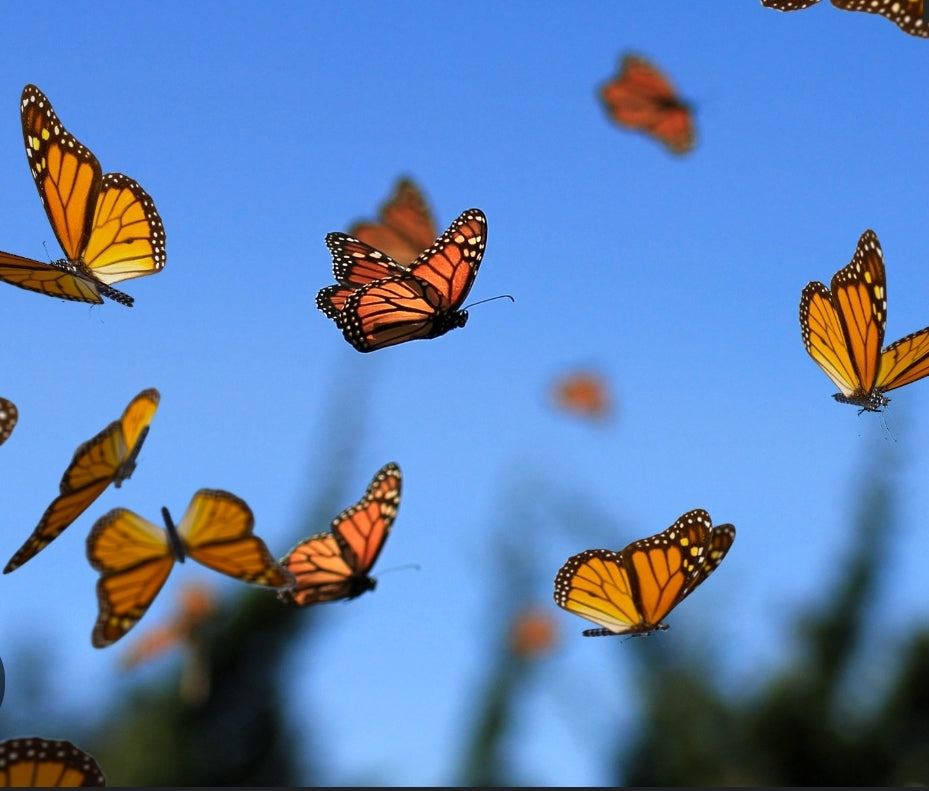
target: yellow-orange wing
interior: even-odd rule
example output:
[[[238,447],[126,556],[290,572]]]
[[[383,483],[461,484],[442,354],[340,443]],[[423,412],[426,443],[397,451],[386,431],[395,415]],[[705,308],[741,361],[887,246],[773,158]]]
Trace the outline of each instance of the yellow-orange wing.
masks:
[[[28,561],[57,537],[113,482],[118,488],[124,480],[131,476],[139,453],[160,399],[157,389],[151,388],[140,392],[129,404],[120,419],[112,423],[78,448],[60,483],[60,494],[48,507],[31,535],[5,566],[4,573],[9,573]]]
[[[402,475],[397,463],[388,463],[377,472],[360,501],[341,512],[332,522],[331,531],[313,536],[294,547],[280,562],[296,576],[295,588],[277,595],[284,601],[301,606],[344,599],[351,599],[375,587],[376,581],[368,574],[381,551],[397,514],[401,497]]]
[[[141,619],[164,584],[175,562],[179,558],[164,529],[126,509],[116,508],[96,521],[87,539],[86,550],[90,565],[100,573],[96,588],[98,601],[98,617],[92,632],[92,644],[99,649],[117,641]]]
[[[3,444],[10,436],[18,420],[18,410],[14,403],[4,398],[0,397],[0,444]]]
[[[189,506],[177,529],[185,554],[198,562],[224,574],[249,583],[277,589],[290,588],[295,584],[294,576],[277,562],[262,539],[253,535],[254,517],[250,508],[240,497],[222,490],[202,489],[195,493]]]
[[[349,235],[384,253],[401,264],[407,265],[414,261],[438,236],[438,230],[430,210],[419,187],[410,178],[402,178],[397,181],[393,194],[379,209],[379,221],[354,223],[348,231]],[[343,280],[336,275],[337,280]]]
[[[92,756],[65,740],[55,740],[33,737],[12,739],[0,742],[0,787],[67,787],[106,786],[105,778],[99,766]]]
[[[618,75],[600,87],[600,98],[610,118],[616,123],[629,129],[646,133],[663,144],[675,154],[683,154],[693,150],[695,139],[693,116],[690,106],[679,97],[671,81],[655,66],[643,58],[633,55],[625,55],[622,59]]]
[[[35,85],[26,85],[21,98],[21,115],[23,134],[30,169],[53,230],[65,254],[65,258],[50,264],[0,252],[0,279],[17,286],[52,296],[100,304],[105,296],[128,306],[133,304],[132,298],[111,287],[111,283],[155,273],[165,266],[166,256],[163,224],[151,198],[136,181],[120,173],[103,173],[97,158],[65,129],[46,96]]]
[[[871,411],[877,411],[888,402],[876,387],[879,369],[886,317],[886,282],[882,251],[875,233],[868,229],[861,236],[851,262],[832,277],[831,291],[819,282],[809,282],[802,292],[799,315],[803,342],[808,353],[841,391],[835,398]]]
[[[411,264],[409,272],[377,280],[352,292],[345,300],[342,310],[332,316],[345,337],[358,351],[368,352],[416,339],[435,338],[465,324],[469,314],[460,308],[473,284],[486,246],[487,230],[486,216],[478,209],[471,209],[462,213],[442,235]],[[317,304],[326,312],[318,296]]]
[[[893,343],[882,352],[880,366],[875,386],[876,391],[882,392],[894,389],[929,375],[929,328],[924,328]]]
[[[661,620],[697,587],[720,563],[735,539],[735,527],[729,523],[713,527],[708,513],[700,508],[683,514],[672,526],[659,534],[633,542],[619,552],[603,549],[588,550],[570,557],[555,576],[554,601],[564,609],[599,624],[600,628],[584,630],[584,636],[602,636],[618,634],[643,635],[668,628]]]

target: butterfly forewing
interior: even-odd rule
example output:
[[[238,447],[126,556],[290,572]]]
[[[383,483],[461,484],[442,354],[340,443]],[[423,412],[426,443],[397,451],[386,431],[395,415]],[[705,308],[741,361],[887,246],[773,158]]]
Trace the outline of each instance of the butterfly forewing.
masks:
[[[356,222],[349,230],[349,234],[385,254],[401,264],[408,264],[418,257],[424,249],[430,246],[438,235],[435,222],[420,190],[411,180],[404,178],[399,180],[391,197],[379,208],[380,222]]]
[[[18,420],[18,410],[15,404],[7,399],[0,397],[0,444],[3,444],[10,436]]]
[[[762,5],[766,7],[782,11],[789,11],[800,10],[809,7],[821,1],[819,0],[761,0]]]
[[[222,490],[200,489],[194,496],[177,529],[187,554],[196,561],[224,574],[249,583],[274,588],[290,588],[296,583],[292,575],[278,563],[268,550],[263,540],[253,534],[254,520],[253,513],[245,501],[231,493]]]
[[[929,327],[909,335],[890,345],[883,351],[876,386],[878,390],[882,391],[894,389],[929,375]]]
[[[105,779],[99,766],[92,756],[65,740],[48,740],[37,737],[12,739],[0,742],[0,787],[69,787],[106,786]]]
[[[918,37],[929,37],[929,25],[924,18],[925,14],[925,0],[832,0],[832,4],[838,8],[850,11],[858,11],[881,15],[890,20],[906,33]]]

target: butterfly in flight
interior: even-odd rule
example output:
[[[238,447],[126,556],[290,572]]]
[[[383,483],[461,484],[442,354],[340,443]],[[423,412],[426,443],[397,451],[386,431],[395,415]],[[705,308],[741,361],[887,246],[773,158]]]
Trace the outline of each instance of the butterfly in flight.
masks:
[[[10,436],[18,420],[18,409],[12,402],[7,399],[0,397],[0,444],[3,444]]]
[[[368,352],[416,339],[435,338],[466,324],[469,314],[460,308],[474,282],[486,246],[487,224],[483,211],[471,209],[462,213],[443,234],[408,266],[404,266],[382,252],[346,234],[332,233],[327,235],[326,242],[333,256],[333,272],[338,283],[318,291],[316,305],[328,318],[333,318],[348,342],[360,352]]]
[[[377,472],[360,501],[341,512],[332,522],[331,531],[312,536],[291,549],[280,561],[296,577],[296,585],[290,590],[277,593],[278,597],[288,603],[303,606],[342,599],[352,599],[375,587],[377,581],[369,576],[369,572],[380,553],[393,524],[399,508],[402,478],[400,469],[396,463],[388,463]]]
[[[183,562],[189,557],[214,570],[248,583],[277,589],[293,587],[295,581],[293,575],[277,563],[262,540],[253,534],[254,516],[247,504],[235,495],[222,490],[202,489],[195,493],[184,516],[176,527],[166,507],[162,508],[165,530],[123,507],[114,509],[96,521],[87,539],[87,556],[93,568],[100,572],[97,588],[99,614],[92,633],[92,644],[98,648],[106,647],[120,639],[141,619],[164,584],[176,562]]]
[[[693,149],[695,141],[695,135],[692,110],[688,104],[678,97],[670,80],[652,64],[638,56],[627,54],[622,59],[618,75],[600,87],[599,92],[600,98],[610,118],[621,126],[648,134],[663,144],[675,154],[685,154]]]
[[[397,181],[393,194],[379,209],[379,221],[364,221],[353,224],[348,231],[348,235],[380,251],[401,264],[407,265],[417,258],[424,249],[430,246],[438,235],[438,229],[421,191],[413,181],[407,178],[402,178]],[[387,272],[380,277],[388,276],[391,272]]]
[[[560,607],[598,624],[600,628],[584,630],[584,636],[604,636],[621,634],[644,635],[669,628],[661,620],[701,584],[718,566],[729,550],[735,538],[735,527],[728,523],[713,527],[708,513],[700,508],[684,513],[673,525],[660,533],[631,543],[619,552],[605,549],[591,549],[572,556],[557,573],[554,585],[554,600]]]
[[[112,483],[118,488],[134,472],[137,457],[149,430],[149,425],[158,406],[160,395],[156,389],[152,388],[141,392],[130,402],[120,419],[113,422],[92,438],[79,446],[61,480],[59,496],[49,505],[32,534],[8,562],[2,573],[10,573],[33,557],[62,533]]]
[[[864,12],[881,15],[890,20],[906,33],[918,37],[929,38],[929,19],[925,0],[831,0],[832,5],[842,10]],[[782,11],[791,11],[804,9],[819,2],[821,0],[761,0],[763,6]]]
[[[861,407],[859,411],[881,411],[890,401],[883,393],[925,377],[929,372],[929,327],[906,336],[882,350],[887,309],[885,271],[882,252],[877,236],[872,230],[866,230],[861,236],[851,262],[833,275],[830,291],[822,282],[810,282],[802,291],[799,314],[802,339],[807,352],[840,390],[834,397],[837,401]]]
[[[608,384],[603,377],[592,371],[576,371],[563,376],[554,383],[554,395],[555,403],[561,410],[594,420],[604,419],[611,413],[612,408]]]
[[[35,85],[26,85],[21,100],[22,128],[30,169],[53,230],[65,254],[64,258],[49,264],[0,251],[0,280],[30,290],[65,299],[101,304],[103,295],[126,306],[132,306],[133,298],[111,287],[113,283],[158,272],[166,263],[165,234],[162,221],[151,198],[136,181],[120,173],[104,173],[96,157],[64,128],[46,96]]]
[[[65,740],[55,740],[34,737],[12,739],[0,742],[0,787],[67,787],[106,786],[105,778],[99,766],[92,756]]]

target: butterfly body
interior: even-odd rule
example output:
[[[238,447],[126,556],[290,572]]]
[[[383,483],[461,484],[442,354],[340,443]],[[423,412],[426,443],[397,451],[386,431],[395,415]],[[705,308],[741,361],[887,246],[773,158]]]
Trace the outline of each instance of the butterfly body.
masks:
[[[175,526],[166,508],[162,509],[165,529],[122,507],[112,510],[97,521],[87,539],[87,557],[92,567],[100,572],[97,588],[99,614],[91,636],[94,647],[104,647],[117,641],[140,620],[166,581],[175,563],[182,562],[188,557],[212,569],[245,582],[272,588],[285,588],[294,585],[294,577],[276,562],[261,539],[253,535],[254,517],[248,505],[235,495],[222,490],[202,489],[195,493],[181,522]]]
[[[598,624],[599,628],[584,630],[584,636],[645,635],[669,628],[661,620],[712,573],[726,555],[735,538],[735,527],[729,523],[713,527],[708,513],[700,508],[684,514],[666,530],[653,536],[633,542],[619,552],[605,549],[591,549],[570,557],[555,576],[554,599],[559,606]]]
[[[166,259],[164,226],[151,198],[136,181],[120,173],[104,173],[95,155],[68,132],[56,115],[47,97],[35,85],[26,85],[21,98],[21,114],[23,137],[30,169],[51,226],[66,256],[49,264],[7,253],[0,253],[0,279],[16,286],[59,298],[101,304],[104,296],[131,307],[133,299],[110,285],[121,280],[152,274],[163,269]]]
[[[281,560],[281,564],[295,575],[297,583],[292,589],[277,593],[283,601],[300,606],[354,598],[376,587],[376,581],[369,572],[381,551],[398,512],[402,482],[401,470],[396,463],[388,463],[375,474],[364,495],[357,503],[344,510],[333,520],[330,532],[317,534],[298,544]]]
[[[876,233],[867,229],[861,236],[851,262],[833,275],[830,288],[817,281],[809,282],[802,292],[799,313],[802,339],[807,352],[841,391],[833,396],[837,401],[858,406],[861,411],[881,411],[890,401],[884,393],[929,375],[929,327],[910,334],[882,349],[887,310],[886,278],[882,252]]]
[[[452,225],[408,266],[402,265],[384,253],[346,234],[332,233],[327,236],[327,244],[333,255],[333,273],[339,283],[322,289],[316,296],[317,307],[328,317],[333,319],[349,343],[360,352],[368,352],[416,339],[432,339],[465,325],[469,314],[460,308],[473,284],[485,249],[487,232],[486,217],[479,209],[472,209],[462,213]]]

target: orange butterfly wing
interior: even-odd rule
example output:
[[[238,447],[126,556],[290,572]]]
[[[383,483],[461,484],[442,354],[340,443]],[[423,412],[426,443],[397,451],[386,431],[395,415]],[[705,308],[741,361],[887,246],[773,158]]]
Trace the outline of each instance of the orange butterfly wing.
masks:
[[[384,253],[401,264],[409,264],[419,256],[424,249],[430,246],[438,235],[435,222],[420,189],[410,179],[402,178],[397,183],[393,194],[379,209],[380,222],[357,222],[348,230],[349,235]]]
[[[108,285],[122,280],[155,273],[163,268],[166,260],[164,227],[153,201],[137,182],[119,173],[104,174],[96,157],[65,129],[46,96],[35,85],[27,85],[22,93],[21,112],[23,135],[31,172],[54,233],[66,255],[65,259],[49,264],[0,252],[0,278],[14,285],[48,295],[98,304],[102,302],[101,294],[129,306],[133,299]]]
[[[609,389],[605,380],[600,376],[592,372],[575,372],[559,379],[554,386],[554,395],[556,404],[563,410],[594,419],[601,419],[607,417],[611,411]]]
[[[375,587],[375,580],[369,576],[369,572],[381,551],[397,514],[401,495],[402,475],[397,464],[389,463],[378,471],[360,501],[342,512],[333,521],[330,532],[316,535],[297,545],[281,561],[296,577],[296,585],[292,590],[277,594],[284,601],[302,606],[322,602],[353,598]]]
[[[141,392],[129,404],[120,419],[112,423],[78,448],[60,483],[60,494],[47,508],[35,530],[7,564],[3,573],[9,573],[28,561],[56,538],[113,482],[118,488],[124,480],[131,476],[151,421],[159,403],[160,395],[156,389],[152,388]]]
[[[18,410],[14,403],[4,398],[0,397],[0,444],[3,444],[10,436],[18,420]]]
[[[387,255],[365,243],[345,234],[335,232],[327,234],[326,243],[333,257],[333,273],[338,283],[320,290],[317,295],[316,302],[320,310],[329,318],[335,318],[344,307],[347,300],[356,290],[375,281],[392,276],[409,274],[409,269],[399,264]]]
[[[887,403],[875,388],[879,370],[886,317],[886,280],[881,248],[875,233],[869,230],[862,234],[851,262],[832,277],[831,292],[820,282],[811,282],[804,289],[800,304],[800,321],[802,338],[807,352],[840,389],[837,399],[872,411]]]
[[[695,135],[692,112],[689,106],[678,97],[669,79],[654,66],[644,59],[633,55],[625,55],[622,60],[619,75],[600,87],[600,98],[610,117],[619,125],[649,134],[677,154],[687,153],[694,147]]]
[[[253,534],[254,516],[246,502],[235,495],[223,490],[202,489],[196,492],[177,529],[185,554],[200,563],[221,573],[252,584],[279,589],[292,587],[295,583],[293,576],[272,556],[263,540]]]
[[[92,756],[65,740],[48,740],[36,737],[6,740],[0,743],[0,787],[65,787],[106,786],[105,779],[99,766]]]
[[[890,345],[883,351],[876,383],[876,389],[881,392],[894,389],[929,375],[929,328],[925,328],[901,339]]]
[[[619,552],[601,549],[588,550],[571,557],[556,575],[554,599],[558,605],[600,625],[598,629],[584,630],[584,636],[602,636],[616,634],[644,635],[667,627],[661,620],[709,576],[727,553],[735,538],[735,528],[730,523],[713,527],[708,513],[700,508],[683,515],[671,526],[661,533],[632,543]]]
[[[333,317],[344,336],[358,351],[368,352],[411,340],[435,338],[467,323],[468,313],[459,309],[470,290],[477,274],[486,244],[487,229],[485,216],[478,208],[463,213],[436,242],[419,256],[409,268],[409,273],[377,280],[354,291],[345,301],[344,308]]]

